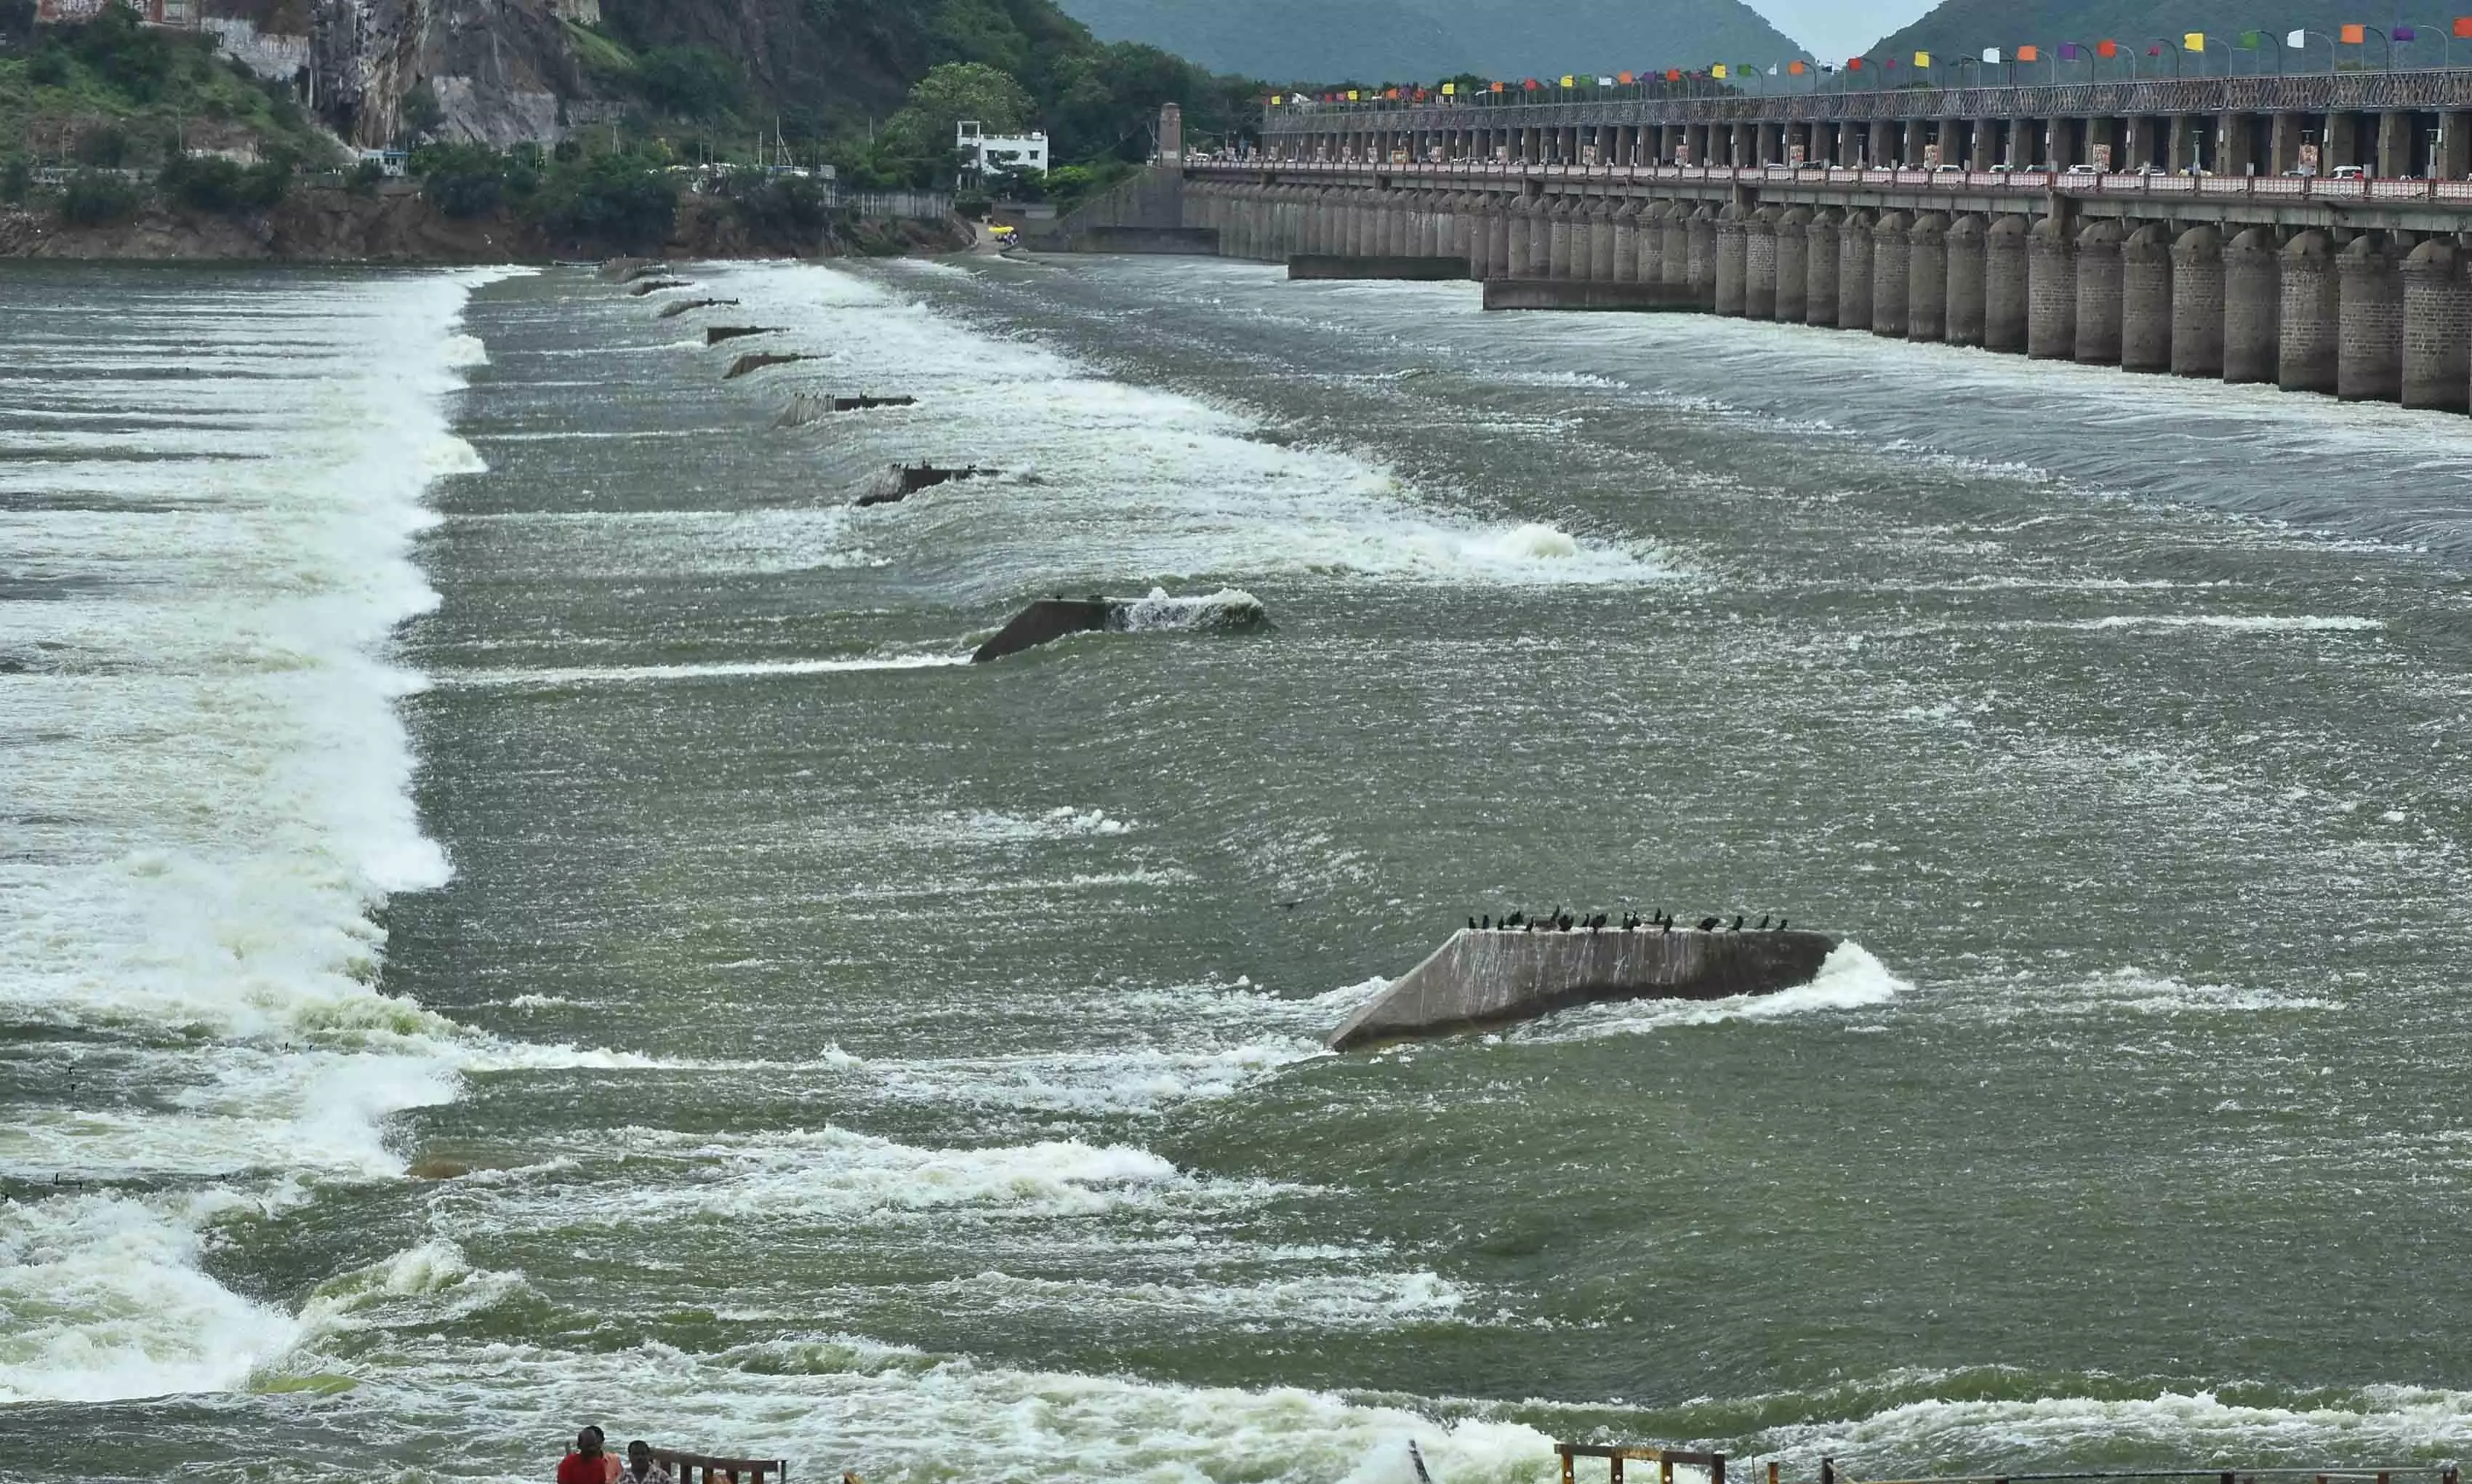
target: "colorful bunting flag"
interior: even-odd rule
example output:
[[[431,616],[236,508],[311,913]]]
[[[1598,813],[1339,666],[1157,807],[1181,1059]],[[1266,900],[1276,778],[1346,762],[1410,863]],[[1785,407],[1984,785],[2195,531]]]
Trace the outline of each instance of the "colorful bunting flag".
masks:
[[[1804,60],[1797,59],[1790,61],[1787,65],[1788,74],[1798,76],[1804,75],[1807,69]]]
[[[2076,42],[2062,42],[2058,50],[2058,59],[2064,60],[2075,60],[2080,58],[2080,50]]]
[[[1626,71],[1618,74],[1618,84],[1623,85],[1631,85],[1637,80],[1632,72]]]
[[[1913,65],[1918,68],[1928,69],[1932,64],[1931,53],[1924,51],[1918,51],[1913,54]]]
[[[2016,61],[2031,63],[2039,60],[2039,47],[2035,44],[2024,44],[2014,48],[2013,57]]]
[[[2472,16],[2460,16],[2453,18],[2452,33],[2455,37],[2472,37]]]
[[[2342,44],[2364,44],[2365,39],[2365,27],[2361,24],[2342,24],[2340,29],[2340,38]]]
[[[2397,24],[2389,32],[2390,40],[2398,42],[2412,42],[2416,40],[2416,28],[2408,24]]]
[[[2097,57],[2107,60],[2118,56],[2118,45],[2115,40],[2106,38],[2099,41],[2095,49]]]
[[[1710,77],[1717,79],[1724,79],[1728,76],[1726,64],[1722,63],[1714,63],[1710,70]]]
[[[1981,54],[1982,62],[1996,65],[2002,61],[2002,53],[2000,47],[1985,48]]]
[[[1861,70],[1864,65],[1864,60],[1858,57],[1848,59],[1845,64],[1845,68],[1848,72]]]
[[[2198,32],[2184,34],[2182,40],[2183,49],[2193,53],[2202,53],[2206,45],[2205,34]]]
[[[2295,50],[2305,49],[2307,35],[2306,30],[2294,30],[2287,34],[2285,40],[2285,45]]]

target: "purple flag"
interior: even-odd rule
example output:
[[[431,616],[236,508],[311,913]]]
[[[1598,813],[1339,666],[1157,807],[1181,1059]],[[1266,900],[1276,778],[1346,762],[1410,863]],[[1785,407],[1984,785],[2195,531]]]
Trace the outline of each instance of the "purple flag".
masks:
[[[2060,60],[2078,60],[2081,54],[2080,48],[2075,42],[2062,42],[2058,49],[2058,56]]]
[[[2413,26],[2399,24],[2391,29],[2390,36],[2392,40],[2399,42],[2411,42],[2416,39],[2416,32]]]

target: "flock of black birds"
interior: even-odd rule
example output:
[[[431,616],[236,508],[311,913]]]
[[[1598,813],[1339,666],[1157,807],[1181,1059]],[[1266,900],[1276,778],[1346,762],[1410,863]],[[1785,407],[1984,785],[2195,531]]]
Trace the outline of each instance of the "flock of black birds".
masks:
[[[1467,919],[1470,930],[1495,931],[1600,932],[1610,926],[1607,913],[1574,918],[1558,905],[1542,919],[1531,919],[1523,910],[1510,912],[1497,922],[1490,914]],[[1627,911],[1619,925],[1619,930],[1675,931],[1676,923],[1672,915],[1660,909],[1644,918]],[[1727,926],[1720,915],[1700,919],[1695,926],[1700,932],[1745,932],[1746,915],[1736,915]],[[1771,925],[1770,915],[1764,915],[1750,931],[1785,931],[1790,921],[1780,915]]]

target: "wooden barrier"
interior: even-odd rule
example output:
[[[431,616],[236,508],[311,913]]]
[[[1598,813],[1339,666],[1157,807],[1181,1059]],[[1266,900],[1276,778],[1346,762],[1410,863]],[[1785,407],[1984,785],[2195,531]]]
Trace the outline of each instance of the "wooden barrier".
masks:
[[[721,1457],[663,1448],[652,1448],[652,1457],[670,1472],[676,1484],[723,1484],[729,1480],[739,1484],[778,1484],[787,1478],[786,1460],[772,1459],[762,1460]]]
[[[1706,1469],[1709,1484],[1725,1484],[1725,1454],[1643,1446],[1557,1443],[1555,1448],[1559,1457],[1561,1484],[1576,1484],[1575,1459],[1584,1457],[1609,1459],[1611,1484],[1625,1484],[1625,1461],[1648,1461],[1659,1464],[1659,1484],[1674,1484],[1674,1470],[1676,1464]]]

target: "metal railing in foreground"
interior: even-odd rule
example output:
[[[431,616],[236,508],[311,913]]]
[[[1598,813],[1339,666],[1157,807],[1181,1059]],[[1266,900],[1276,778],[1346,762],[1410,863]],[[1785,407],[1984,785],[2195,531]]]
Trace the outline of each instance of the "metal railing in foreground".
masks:
[[[1823,1457],[1818,1484],[2104,1484],[2107,1481],[2211,1480],[2216,1484],[2260,1484],[2264,1481],[2304,1481],[2318,1484],[2462,1484],[2460,1464],[2453,1462],[2380,1467],[2271,1467],[2228,1469],[2218,1466],[2165,1466],[2132,1469],[2040,1472],[1898,1478],[1857,1478]],[[1652,1446],[1557,1443],[1562,1484],[1580,1484],[1575,1460],[1595,1457],[1608,1460],[1610,1484],[1625,1484],[1625,1462],[1655,1462],[1659,1467],[1659,1484],[1675,1484],[1676,1466],[1703,1470],[1707,1484],[1726,1484],[1726,1454]],[[1767,1484],[1783,1484],[1779,1462],[1767,1464]]]
[[[786,1460],[774,1459],[763,1460],[722,1457],[655,1448],[651,1453],[655,1462],[668,1471],[676,1484],[725,1484],[725,1480],[735,1480],[739,1484],[782,1484],[787,1474]]]

